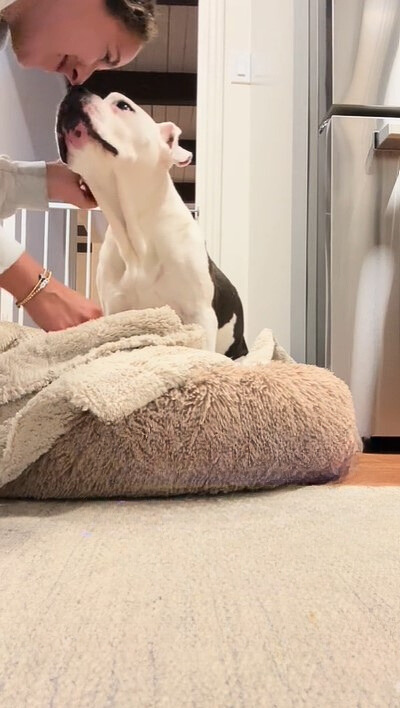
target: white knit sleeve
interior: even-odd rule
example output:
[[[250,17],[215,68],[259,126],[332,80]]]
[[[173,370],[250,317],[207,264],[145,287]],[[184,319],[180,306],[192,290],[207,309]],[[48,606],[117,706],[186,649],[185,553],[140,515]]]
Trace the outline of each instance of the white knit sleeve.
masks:
[[[46,175],[46,166],[44,162],[14,162],[5,157],[0,157],[0,220],[12,215],[20,208],[25,208],[37,210],[44,210],[48,208],[48,201]],[[19,258],[23,251],[21,245],[5,229],[0,227],[0,273],[4,272]]]
[[[4,218],[13,214],[18,208],[25,208],[37,210],[45,210],[48,206],[48,200],[46,174],[46,164],[43,162],[17,162],[9,160],[7,157],[2,156],[0,159],[0,218]]]

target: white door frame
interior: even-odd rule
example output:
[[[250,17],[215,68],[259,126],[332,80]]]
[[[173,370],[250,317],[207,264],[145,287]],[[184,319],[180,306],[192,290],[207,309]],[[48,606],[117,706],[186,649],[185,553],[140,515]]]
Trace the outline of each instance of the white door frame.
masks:
[[[199,0],[198,13],[198,66],[196,160],[196,207],[199,211],[199,221],[206,238],[209,254],[216,264],[220,264],[221,248],[223,144],[225,56],[225,0]]]
[[[291,354],[297,362],[315,363],[314,354],[309,360],[307,354],[307,289],[308,233],[309,221],[308,204],[309,178],[316,165],[317,155],[316,147],[317,131],[314,138],[309,132],[310,105],[315,112],[317,104],[316,94],[310,95],[310,90],[315,90],[315,86],[310,84],[310,61],[317,62],[313,47],[310,55],[309,37],[310,25],[310,5],[308,0],[297,0],[294,4],[294,83],[293,111],[296,118],[293,122],[293,160],[292,197],[292,240],[291,301]],[[316,310],[316,295],[313,302],[309,304],[311,312]],[[314,156],[309,163],[309,154]]]

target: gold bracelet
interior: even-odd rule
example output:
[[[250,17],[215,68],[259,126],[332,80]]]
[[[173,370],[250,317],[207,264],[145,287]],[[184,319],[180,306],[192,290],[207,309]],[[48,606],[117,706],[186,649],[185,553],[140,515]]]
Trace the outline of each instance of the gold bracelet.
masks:
[[[28,303],[31,299],[44,289],[49,283],[51,279],[52,275],[52,271],[44,269],[42,274],[38,275],[38,282],[26,297],[21,300],[16,302],[17,309],[21,307]]]

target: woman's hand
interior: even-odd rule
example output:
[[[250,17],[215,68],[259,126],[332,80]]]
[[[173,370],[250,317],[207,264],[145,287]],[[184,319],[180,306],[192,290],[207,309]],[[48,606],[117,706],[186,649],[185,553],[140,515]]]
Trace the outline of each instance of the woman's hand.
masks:
[[[75,291],[68,288],[59,282],[52,278],[47,286],[37,295],[24,306],[30,316],[38,326],[47,331],[63,330],[80,324],[90,320],[96,319],[102,315],[100,308],[93,302],[85,298]]]
[[[52,162],[46,164],[47,170],[47,185],[49,201],[59,201],[72,204],[82,209],[90,209],[97,206],[95,199],[88,188],[82,180],[80,176],[71,171],[63,162]]]
[[[49,284],[26,304],[24,308],[39,327],[47,331],[62,330],[102,316],[102,312],[98,306],[75,291],[68,288],[52,277]],[[0,287],[4,288],[14,295],[17,301],[25,298],[37,283],[39,274],[43,271],[43,267],[25,252],[20,257],[10,268],[0,275]]]

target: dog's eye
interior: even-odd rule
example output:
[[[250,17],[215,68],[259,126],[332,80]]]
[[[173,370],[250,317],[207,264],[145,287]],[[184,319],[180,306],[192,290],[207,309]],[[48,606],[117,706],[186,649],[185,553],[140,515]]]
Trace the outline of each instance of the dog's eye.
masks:
[[[129,111],[134,112],[134,109],[125,101],[120,100],[117,104],[116,103],[117,108],[123,111]]]

